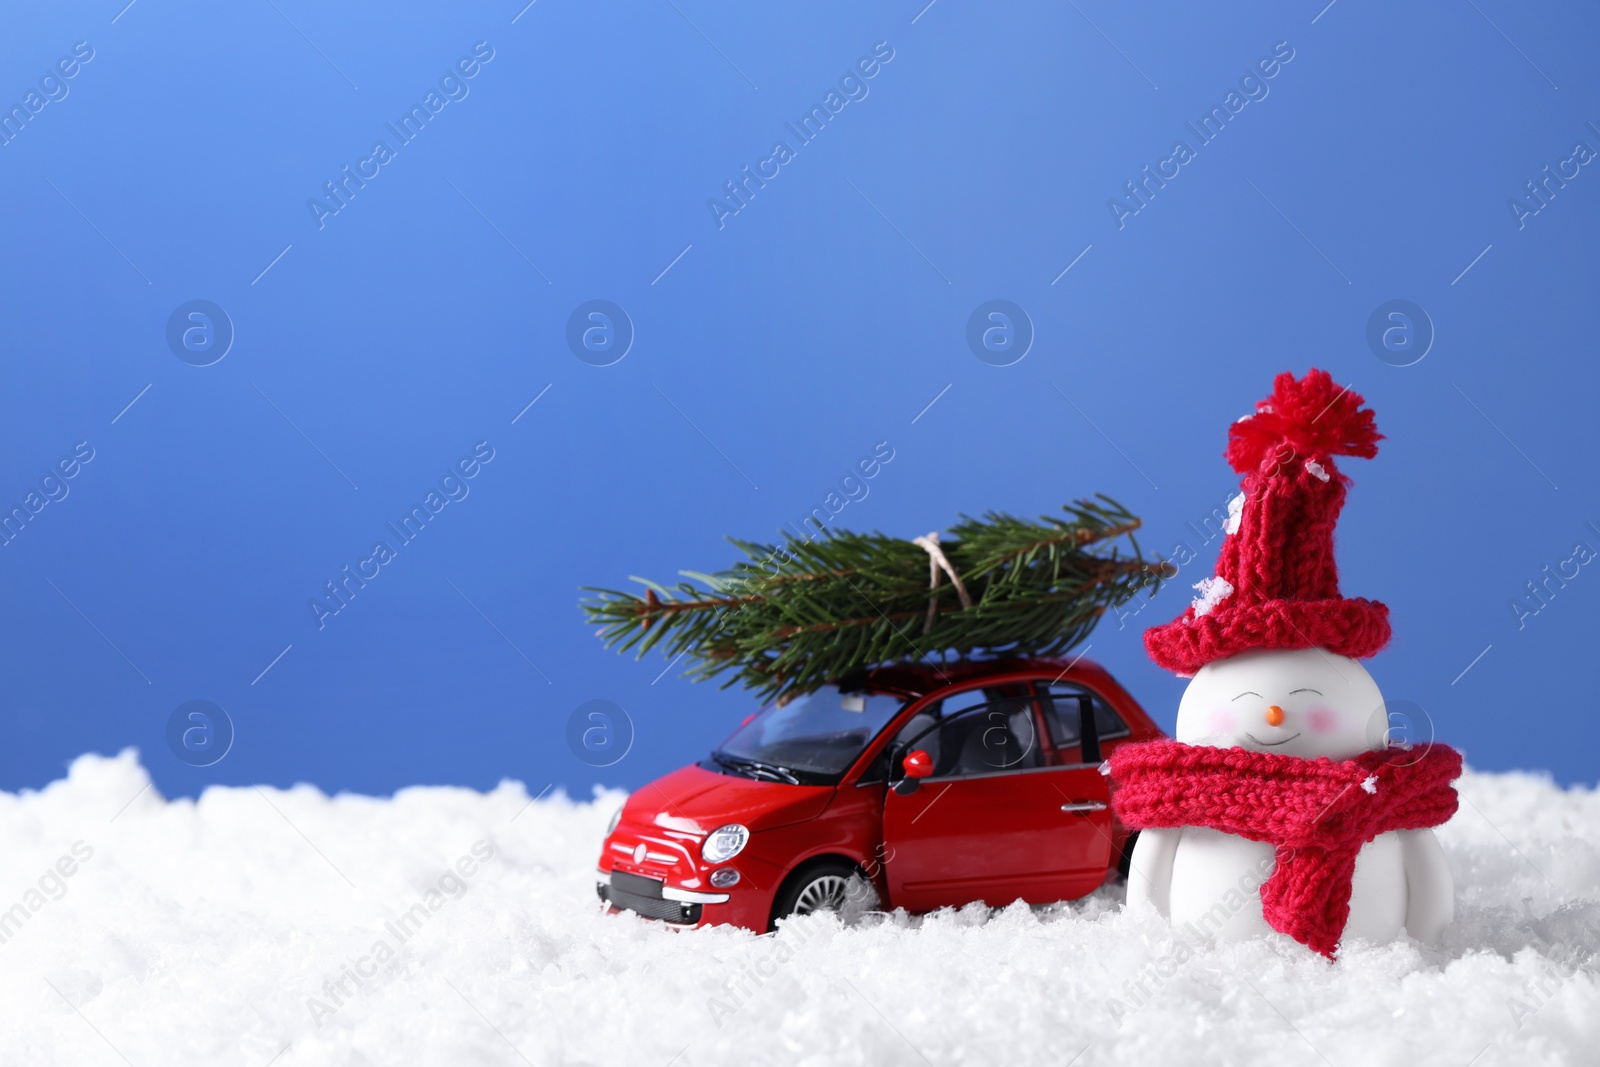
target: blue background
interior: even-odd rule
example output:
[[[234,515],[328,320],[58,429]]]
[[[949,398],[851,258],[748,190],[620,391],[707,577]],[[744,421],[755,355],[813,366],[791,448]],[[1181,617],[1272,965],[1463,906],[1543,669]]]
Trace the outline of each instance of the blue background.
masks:
[[[1227,424],[1267,393],[1276,371],[1322,366],[1366,396],[1388,438],[1377,460],[1344,462],[1355,482],[1339,532],[1343,590],[1390,604],[1396,640],[1369,665],[1391,701],[1410,701],[1479,768],[1548,768],[1563,782],[1595,780],[1600,568],[1585,567],[1520,626],[1510,601],[1584,541],[1600,549],[1595,399],[1600,166],[1590,163],[1521,228],[1507,201],[1583,142],[1600,149],[1600,10],[1581,4],[1236,4],[1205,12],[1105,3],[718,4],[709,1],[312,5],[296,0],[213,5],[117,1],[10,7],[0,34],[0,97],[9,109],[80,39],[95,56],[0,152],[0,504],[11,510],[79,440],[96,455],[0,554],[0,788],[43,786],[80,753],[138,746],[164,794],[194,794],[210,782],[292,784],[382,793],[413,783],[637,784],[703,754],[753,702],[604,650],[578,612],[579,587],[729,564],[725,535],[774,540],[881,440],[895,456],[836,523],[912,537],[989,508],[1036,515],[1098,490],[1142,514],[1149,552],[1187,542],[1201,555],[1136,618],[1102,625],[1089,649],[1169,728],[1183,684],[1147,662],[1139,634],[1180,611],[1216,556],[1190,529],[1237,487],[1221,456]],[[496,454],[455,501],[319,631],[307,604],[481,440]],[[321,229],[306,202],[369,148],[479,40],[495,57]],[[880,40],[894,58],[721,229],[706,202],[772,145]],[[1282,40],[1294,59],[1121,229],[1107,201],[1158,159]],[[237,730],[232,750],[213,767],[186,767],[164,741],[172,710],[197,698],[225,707]],[[980,361],[964,340],[971,311],[997,297],[1023,307],[1036,334],[1026,358],[1005,368]],[[596,368],[567,348],[567,317],[592,298],[625,308],[637,336],[624,360]],[[225,308],[237,337],[221,362],[196,368],[168,349],[167,318],[193,298]],[[1396,368],[1368,347],[1367,318],[1391,298],[1425,308],[1437,337],[1420,363]],[[567,719],[592,699],[626,708],[635,736],[626,758],[597,770],[568,748]]]

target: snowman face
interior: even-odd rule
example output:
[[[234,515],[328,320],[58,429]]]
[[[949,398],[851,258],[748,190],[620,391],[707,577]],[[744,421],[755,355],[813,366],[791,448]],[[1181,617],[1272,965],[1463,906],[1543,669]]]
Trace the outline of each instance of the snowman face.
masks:
[[[1379,688],[1359,661],[1317,649],[1245,653],[1208,664],[1193,677],[1180,703],[1175,739],[1189,744],[1241,748],[1307,758],[1349,759],[1364,751],[1384,749],[1387,714]]]

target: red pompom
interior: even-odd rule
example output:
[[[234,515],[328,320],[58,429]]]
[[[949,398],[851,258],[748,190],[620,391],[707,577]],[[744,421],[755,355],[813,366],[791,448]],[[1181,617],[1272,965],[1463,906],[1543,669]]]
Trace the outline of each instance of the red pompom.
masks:
[[[1283,458],[1279,446],[1287,445],[1293,455],[1309,458],[1343,455],[1372,458],[1382,437],[1377,431],[1373,411],[1362,408],[1363,397],[1335,384],[1328,372],[1314,369],[1299,381],[1288,371],[1275,377],[1273,396],[1257,404],[1257,412],[1235,423],[1231,428],[1226,457],[1234,470],[1244,474],[1259,467],[1269,457]]]

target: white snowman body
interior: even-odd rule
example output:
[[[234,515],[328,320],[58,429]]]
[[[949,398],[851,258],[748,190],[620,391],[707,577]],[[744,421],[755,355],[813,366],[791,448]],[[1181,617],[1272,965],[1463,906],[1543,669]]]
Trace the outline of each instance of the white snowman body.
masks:
[[[1387,712],[1380,689],[1359,661],[1318,649],[1248,652],[1206,664],[1191,680],[1180,703],[1175,738],[1183,743],[1340,761],[1387,746]],[[1275,867],[1275,847],[1206,827],[1143,830],[1135,844],[1128,887],[1129,907],[1153,906],[1181,929],[1230,941],[1273,933],[1264,918],[1258,889]],[[1432,830],[1384,832],[1362,848],[1357,858],[1345,937],[1380,942],[1394,940],[1403,930],[1419,940],[1434,941],[1453,917],[1453,881]]]

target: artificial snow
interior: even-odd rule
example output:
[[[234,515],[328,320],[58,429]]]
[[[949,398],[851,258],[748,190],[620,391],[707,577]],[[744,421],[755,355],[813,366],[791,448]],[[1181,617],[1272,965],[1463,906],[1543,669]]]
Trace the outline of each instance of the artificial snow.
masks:
[[[87,755],[44,791],[0,795],[0,962],[0,1064],[297,1067],[310,1064],[759,1065],[1096,1064],[1448,1065],[1595,1063],[1600,1053],[1600,978],[1594,948],[1600,912],[1600,795],[1527,774],[1465,774],[1460,814],[1438,832],[1457,883],[1458,914],[1441,945],[1348,943],[1334,964],[1279,936],[1221,946],[1196,943],[1153,914],[1127,914],[1115,883],[1074,904],[872,916],[852,927],[825,915],[789,922],[773,937],[731,929],[680,930],[599,909],[592,876],[604,827],[623,794],[536,799],[518,782],[484,793],[456,788],[409,788],[390,798],[327,796],[312,788],[211,788],[197,801],[161,799],[131,751],[113,759]]]
[[[1228,516],[1224,528],[1225,534],[1231,535],[1237,534],[1242,520],[1242,511],[1247,498],[1245,492],[1240,492],[1229,500],[1228,507]]]
[[[1199,592],[1200,596],[1193,599],[1192,604],[1196,617],[1205,616],[1226,598],[1234,592],[1234,586],[1221,576],[1212,576],[1194,584],[1193,588]]]

